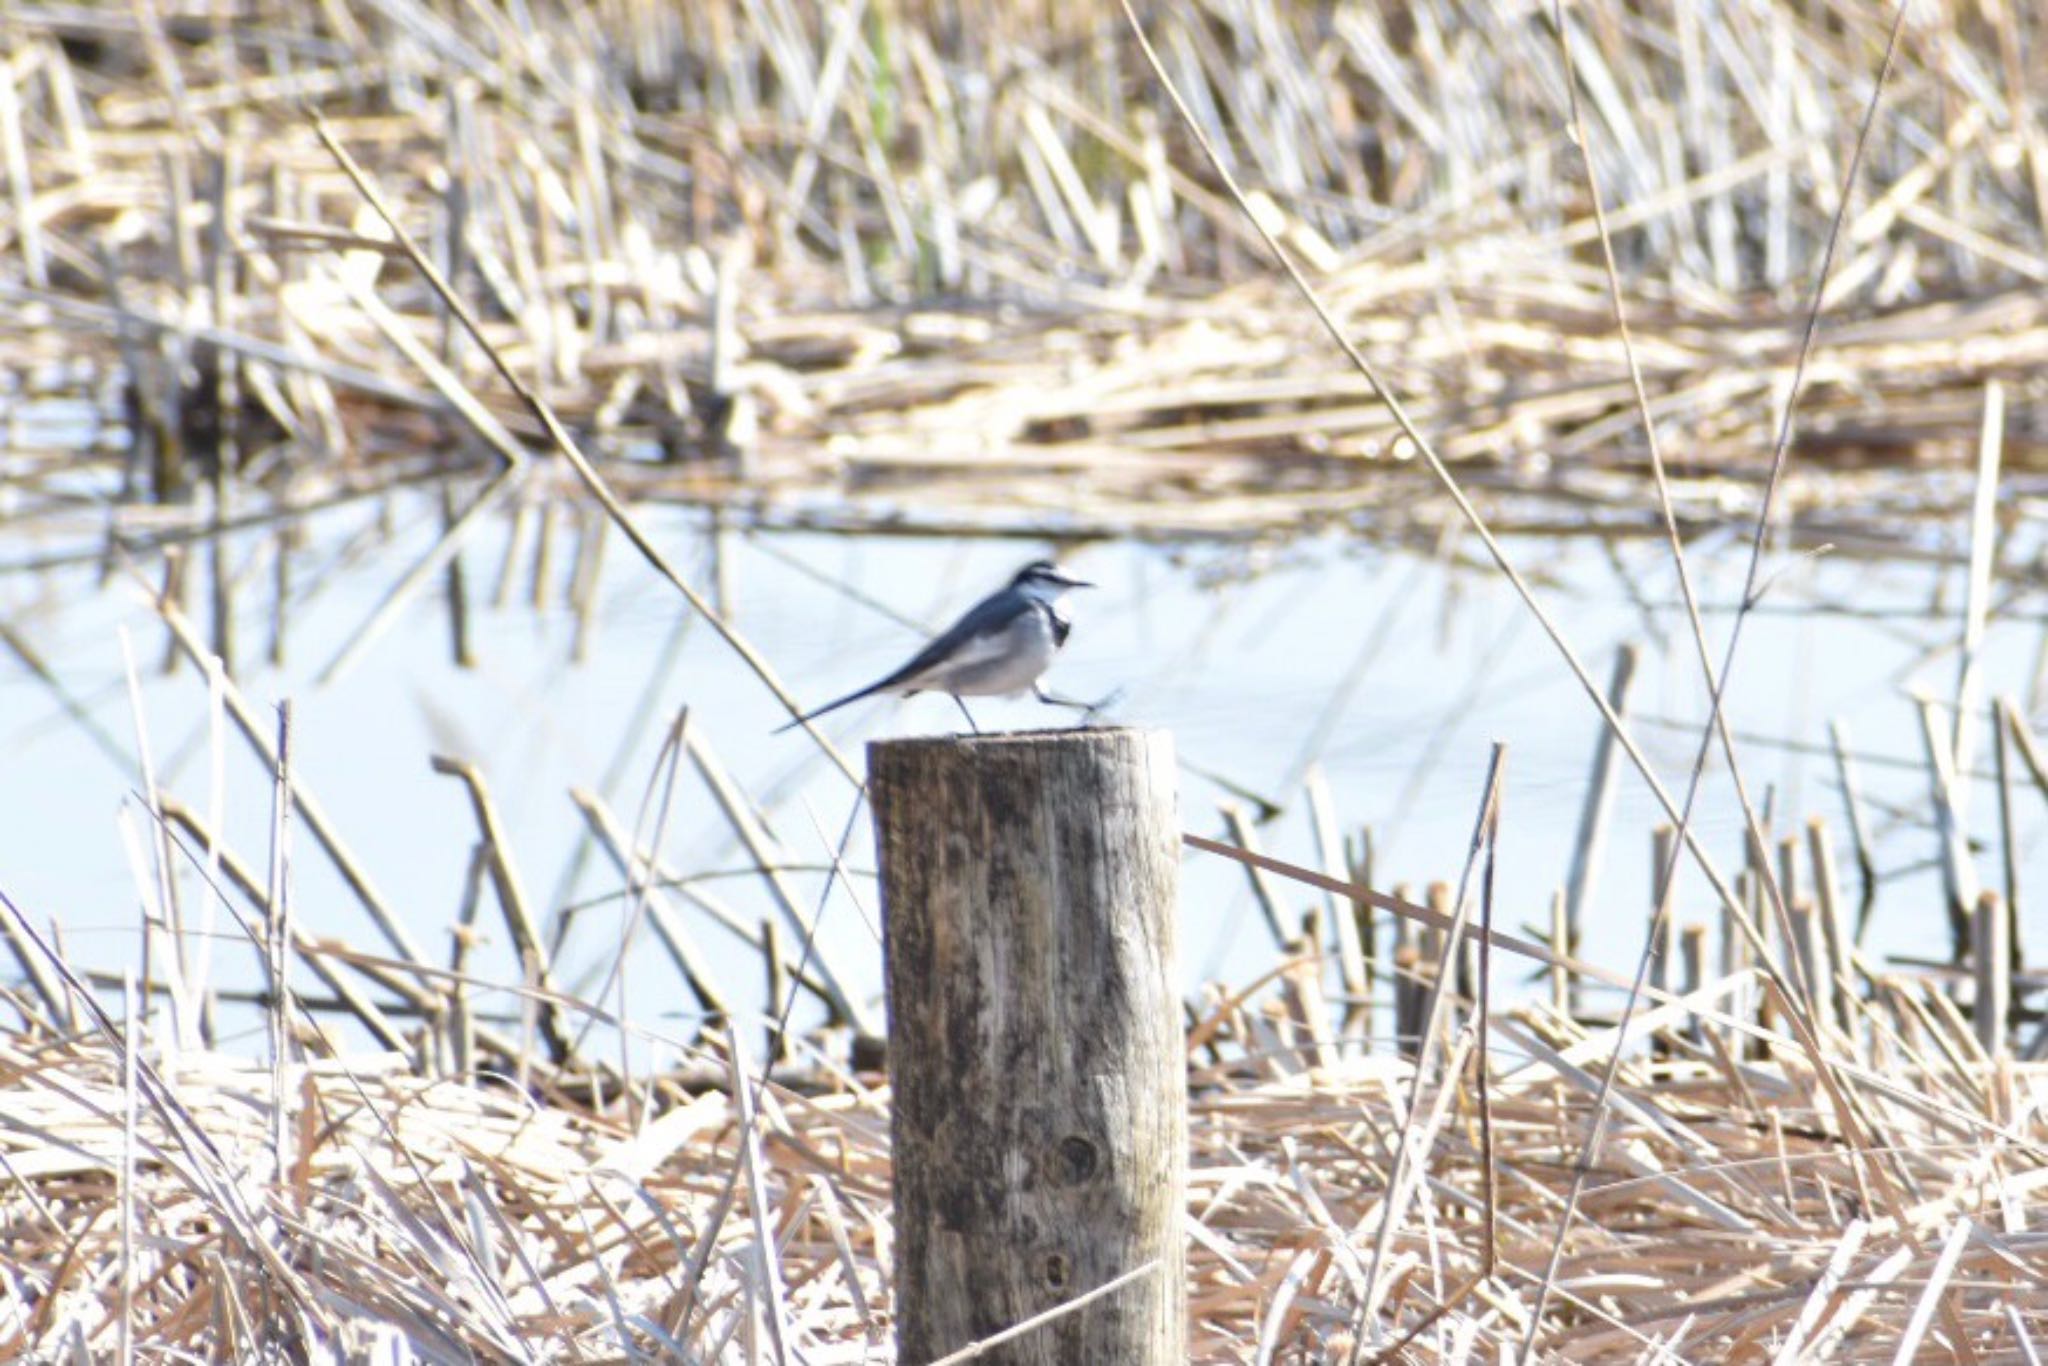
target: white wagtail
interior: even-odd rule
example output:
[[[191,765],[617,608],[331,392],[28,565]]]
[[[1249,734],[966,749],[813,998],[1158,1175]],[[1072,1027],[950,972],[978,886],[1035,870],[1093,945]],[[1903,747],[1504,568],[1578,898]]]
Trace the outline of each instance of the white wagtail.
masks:
[[[908,696],[924,691],[950,694],[977,733],[978,729],[962,698],[966,696],[1013,695],[1029,690],[1047,704],[1082,706],[1047,694],[1038,683],[1069,636],[1072,624],[1063,607],[1068,590],[1094,586],[1068,574],[1051,561],[1037,560],[1022,567],[1005,587],[983,599],[903,666],[878,681],[816,709],[778,729],[778,734],[856,701],[885,692]]]

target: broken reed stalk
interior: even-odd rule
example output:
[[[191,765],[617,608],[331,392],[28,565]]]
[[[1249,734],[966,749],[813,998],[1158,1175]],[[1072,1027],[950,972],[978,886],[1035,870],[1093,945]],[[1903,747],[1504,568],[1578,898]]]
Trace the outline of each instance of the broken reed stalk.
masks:
[[[1357,1039],[1369,1041],[1374,1037],[1377,1003],[1374,996],[1381,973],[1377,923],[1371,905],[1349,899],[1344,910],[1354,923],[1360,955],[1363,990],[1346,1025]],[[1356,840],[1346,839],[1345,864],[1348,880],[1357,885],[1370,886],[1373,878],[1373,839],[1371,827],[1363,827]]]
[[[1976,1037],[1986,1056],[1995,1059],[2009,1054],[2007,1031],[2012,1006],[2011,915],[2000,895],[1988,889],[1981,894],[1973,913],[1973,965],[1975,981],[1974,1012]]]
[[[1432,999],[1448,985],[1453,1003],[1469,999],[1461,963],[1452,950],[1452,927],[1460,908],[1454,903],[1452,889],[1445,881],[1432,881],[1425,890],[1425,902],[1437,917],[1442,929],[1432,926],[1424,927],[1418,937],[1422,953],[1422,970]]]
[[[1817,816],[1807,822],[1807,850],[1812,867],[1817,912],[1825,950],[1823,972],[1815,985],[1844,1038],[1855,1038],[1854,937],[1847,920],[1833,847],[1825,820]]]
[[[1292,937],[1287,928],[1279,894],[1257,863],[1247,862],[1243,865],[1252,895],[1276,948],[1285,949]],[[1255,827],[1242,805],[1235,802],[1222,802],[1219,807],[1229,839],[1247,852],[1256,854],[1262,851]]]
[[[1676,952],[1678,925],[1675,909],[1669,908],[1671,896],[1669,880],[1676,872],[1675,830],[1667,825],[1658,825],[1652,829],[1650,867],[1652,881],[1647,932],[1650,941],[1646,950],[1650,955],[1648,985],[1660,991],[1670,991],[1675,970],[1678,966]],[[1653,1044],[1653,1053],[1660,1057],[1668,1053],[1668,1046],[1660,1039]]]
[[[2014,781],[2009,755],[2012,741],[1999,703],[1994,700],[1989,709],[1993,743],[2000,859],[2004,899],[2015,927],[2022,918],[2019,869],[2022,855],[2016,829]],[[2023,951],[2015,934],[2014,959],[2016,963],[2023,961]]]
[[[1566,940],[1557,946],[1564,953],[1578,952],[1587,909],[1592,903],[1609,822],[1620,755],[1616,748],[1613,730],[1603,727],[1596,736],[1591,775],[1567,874],[1565,912]],[[1638,652],[1634,644],[1624,644],[1616,655],[1607,693],[1609,708],[1616,717],[1627,717],[1627,698],[1638,664]],[[1574,990],[1569,1004],[1574,1014],[1583,1006]]]
[[[1978,890],[1974,862],[1967,848],[1967,835],[1950,744],[1950,731],[1940,723],[1935,700],[1922,696],[1918,700],[1921,735],[1926,760],[1951,939],[1951,961],[1960,964],[1967,956],[1970,936],[1968,908],[1975,903]]]
[[[1366,951],[1360,925],[1360,907],[1334,893],[1328,893],[1325,904],[1333,929],[1341,987],[1348,1000],[1345,1016],[1347,1033],[1362,1029],[1370,1002],[1370,978],[1366,965]],[[1350,865],[1344,849],[1334,801],[1320,765],[1312,767],[1305,783],[1312,828],[1323,869],[1335,877],[1348,877]]]
[[[2005,421],[2004,387],[1994,376],[1985,382],[1982,399],[1982,419],[1977,446],[1977,466],[1972,508],[1964,617],[1958,651],[1958,668],[1950,749],[1953,771],[1966,776],[1972,769],[1977,751],[1976,732],[1982,721],[1980,659],[1996,578],[1996,514]],[[1957,817],[1967,826],[1971,785],[1965,780],[1956,786]]]
[[[1553,1009],[1563,1017],[1575,1014],[1572,1005],[1574,990],[1569,972],[1562,964],[1562,956],[1569,954],[1571,941],[1568,907],[1568,894],[1562,887],[1552,894],[1549,928],[1550,947],[1560,955],[1560,960],[1550,964],[1547,971],[1550,988],[1550,1002]]]
[[[1696,995],[1705,984],[1705,941],[1708,927],[1697,923],[1688,923],[1682,927],[1680,935],[1681,993],[1688,997]],[[1696,1014],[1687,1024],[1687,1034],[1695,1042],[1701,1041],[1703,1034],[1702,1023]]]
[[[1497,743],[1493,746],[1474,831],[1455,895],[1445,883],[1431,886],[1432,911],[1448,906],[1450,913],[1441,935],[1442,951],[1415,1029],[1417,1042],[1407,1096],[1406,1117],[1393,1149],[1393,1161],[1362,1298],[1360,1318],[1373,1312],[1383,1270],[1396,1228],[1406,1216],[1406,1204],[1412,1196],[1422,1156],[1456,1084],[1468,1039],[1462,1031],[1452,1040],[1457,966],[1462,959],[1470,914],[1475,902],[1475,880],[1490,889],[1491,853],[1498,828],[1506,748]],[[1437,1094],[1435,1115],[1424,1120],[1423,1092],[1432,1081],[1438,1054],[1448,1053]],[[1489,923],[1478,927],[1478,941],[1488,945],[1492,937]]]
[[[642,557],[682,595],[694,613],[709,623],[843,774],[857,784],[859,779],[835,746],[802,716],[801,709],[765,659],[666,561],[558,418],[553,408],[505,361],[472,312],[408,234],[389,205],[316,113],[313,126],[320,140],[381,219],[440,300],[461,323],[500,376],[517,395],[546,432],[555,450],[564,457],[589,491]]]
[[[516,951],[526,970],[528,993],[539,1031],[553,1063],[561,1065],[577,1050],[565,1019],[563,996],[554,979],[551,956],[528,904],[513,858],[513,851],[481,771],[469,761],[438,755],[430,759],[434,772],[460,780],[469,798],[484,847],[488,850],[490,881]]]
[[[481,939],[476,925],[481,912],[484,881],[488,873],[490,853],[487,846],[480,840],[472,845],[456,920],[451,929],[449,963],[450,980],[446,1026],[448,1036],[450,1065],[457,1076],[470,1076],[476,1066],[478,1034],[468,972],[469,958]]]
[[[294,1007],[290,983],[290,967],[293,955],[292,878],[290,855],[291,812],[290,777],[293,709],[290,699],[284,699],[277,705],[277,766],[274,774],[271,805],[270,854],[266,892],[267,913],[260,942],[267,973],[271,1001],[268,1019],[272,1082],[270,1175],[273,1181],[283,1184],[287,1167],[285,1073],[295,1051],[290,1019]]]
[[[1860,942],[1876,898],[1877,877],[1871,839],[1865,817],[1846,723],[1836,717],[1829,722],[1830,743],[1842,795],[1845,814],[1853,842],[1861,887],[1859,906],[1855,927],[1855,942]]]

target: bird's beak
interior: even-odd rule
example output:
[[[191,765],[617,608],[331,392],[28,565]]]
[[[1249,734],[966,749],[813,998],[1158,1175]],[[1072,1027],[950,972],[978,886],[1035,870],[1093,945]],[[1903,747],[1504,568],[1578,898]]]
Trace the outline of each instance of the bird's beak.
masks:
[[[1069,578],[1063,578],[1062,582],[1066,587],[1073,588],[1092,588],[1096,586],[1093,582],[1080,580]]]

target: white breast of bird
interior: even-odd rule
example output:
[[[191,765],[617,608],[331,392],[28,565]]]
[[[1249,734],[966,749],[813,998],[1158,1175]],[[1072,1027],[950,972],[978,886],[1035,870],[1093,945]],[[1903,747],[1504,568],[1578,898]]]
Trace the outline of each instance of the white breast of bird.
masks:
[[[907,689],[970,696],[993,696],[1020,693],[1030,688],[1050,665],[1058,649],[1052,622],[1046,610],[1035,608],[1017,615],[1004,628],[974,637],[937,666],[905,684]]]

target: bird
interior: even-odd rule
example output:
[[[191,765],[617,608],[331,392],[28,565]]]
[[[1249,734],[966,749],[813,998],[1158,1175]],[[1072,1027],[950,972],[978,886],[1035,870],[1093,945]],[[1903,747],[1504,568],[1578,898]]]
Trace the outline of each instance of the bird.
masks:
[[[1069,636],[1072,624],[1064,608],[1070,590],[1095,586],[1070,574],[1051,560],[1037,559],[1020,568],[1005,586],[981,600],[901,667],[875,682],[806,713],[776,730],[780,734],[857,701],[880,694],[910,696],[920,692],[942,692],[951,695],[977,734],[980,730],[962,699],[967,696],[1014,695],[1029,690],[1047,704],[1085,706],[1049,695],[1038,684]]]

